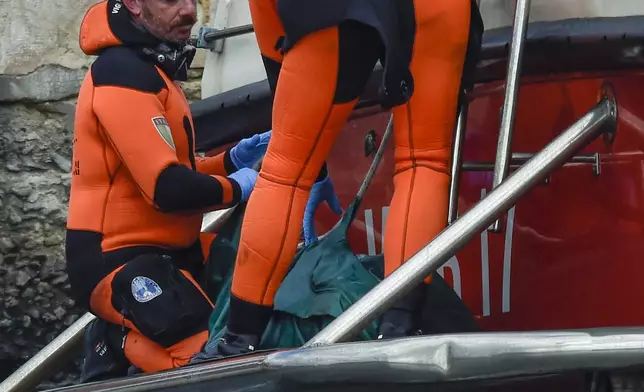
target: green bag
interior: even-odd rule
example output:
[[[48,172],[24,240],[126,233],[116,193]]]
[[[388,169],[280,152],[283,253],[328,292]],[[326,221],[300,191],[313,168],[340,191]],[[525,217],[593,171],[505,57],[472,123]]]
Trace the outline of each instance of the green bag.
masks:
[[[356,200],[344,214],[339,225],[324,238],[317,243],[304,248],[297,253],[289,271],[277,292],[274,301],[274,312],[260,342],[260,349],[298,347],[305,343],[377,284],[383,278],[383,256],[366,257],[356,256],[350,247],[347,238],[347,231],[353,219],[360,203]],[[224,333],[227,318],[234,261],[236,254],[244,209],[240,205],[223,227],[211,247],[211,256],[207,270],[206,292],[214,299],[216,305],[211,316],[209,325],[210,335],[207,346],[216,344],[217,339]],[[369,340],[377,338],[378,322],[372,322],[358,337],[363,340]]]
[[[357,255],[352,251],[347,239],[347,232],[362,201],[357,197],[344,214],[338,226],[319,242],[305,247],[297,253],[291,266],[274,299],[274,312],[260,341],[260,349],[285,348],[299,347],[309,340],[381,281],[384,275],[384,255],[371,256]],[[224,225],[211,245],[210,256],[206,269],[204,289],[216,304],[209,321],[209,339],[206,346],[212,350],[225,331],[233,272],[245,206],[240,205]],[[445,282],[439,274],[434,273],[427,289],[421,324],[424,334],[471,332],[481,331],[479,326],[467,307],[450,285]],[[371,340],[377,337],[379,320],[375,320],[358,335],[358,340]]]
[[[309,340],[379,283],[384,273],[383,256],[369,257],[360,257],[355,255],[347,241],[347,232],[358,209],[359,202],[354,201],[343,216],[338,227],[334,228],[328,235],[317,243],[304,248],[296,256],[291,268],[276,294],[274,301],[274,308],[277,313],[271,320],[262,339],[261,348],[288,347],[297,347]],[[371,340],[377,337],[379,322],[373,322],[359,334],[358,340]]]

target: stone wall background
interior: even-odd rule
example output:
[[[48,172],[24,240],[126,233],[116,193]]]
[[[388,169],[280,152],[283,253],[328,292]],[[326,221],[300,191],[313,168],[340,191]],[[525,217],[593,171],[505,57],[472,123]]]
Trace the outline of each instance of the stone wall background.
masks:
[[[83,313],[69,297],[69,286],[65,270],[64,245],[71,163],[71,147],[76,97],[81,82],[93,58],[83,55],[78,46],[78,29],[85,11],[98,0],[0,0],[0,381],[4,379],[47,344]],[[203,56],[200,52],[193,64],[191,79],[184,87],[191,102],[200,98]],[[68,384],[78,378],[79,358],[41,386],[41,388]],[[209,0],[198,3],[209,11]]]

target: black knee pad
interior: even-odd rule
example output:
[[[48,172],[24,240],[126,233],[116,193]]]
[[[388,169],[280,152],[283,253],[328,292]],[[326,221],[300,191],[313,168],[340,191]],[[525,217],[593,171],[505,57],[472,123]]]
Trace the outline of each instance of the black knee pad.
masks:
[[[207,329],[208,321],[212,308],[209,302],[192,282],[185,277],[173,263],[170,257],[157,255],[142,255],[128,262],[121,271],[115,274],[112,284],[113,296],[112,305],[134,324],[143,335],[165,347],[171,346],[195,334]]]
[[[85,327],[84,336],[84,359],[80,381],[83,383],[107,380],[108,379],[126,376],[130,364],[126,358],[123,349],[123,343],[127,330],[123,330],[119,325],[112,324],[100,319],[95,319]]]

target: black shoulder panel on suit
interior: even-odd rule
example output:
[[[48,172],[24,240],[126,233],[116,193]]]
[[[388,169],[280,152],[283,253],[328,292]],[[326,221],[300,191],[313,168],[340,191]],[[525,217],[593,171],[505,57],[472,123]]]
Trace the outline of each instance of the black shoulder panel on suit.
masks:
[[[93,81],[96,87],[103,86],[114,86],[127,88],[150,93],[157,93],[167,86],[165,82],[153,64],[144,60],[132,49],[122,46],[108,48],[102,52],[92,66],[91,69]]]

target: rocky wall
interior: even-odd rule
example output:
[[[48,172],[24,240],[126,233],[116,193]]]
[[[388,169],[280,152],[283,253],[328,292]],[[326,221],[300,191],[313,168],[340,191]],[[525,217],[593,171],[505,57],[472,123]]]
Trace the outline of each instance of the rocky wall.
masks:
[[[0,0],[0,378],[0,382],[47,344],[83,313],[69,297],[69,286],[65,270],[64,246],[71,164],[71,147],[76,97],[81,82],[93,58],[81,54],[78,45],[78,27],[86,9],[98,0]],[[76,380],[81,359],[77,358],[39,388],[64,385]],[[200,99],[201,54],[195,61],[190,80],[183,85],[190,101]]]

